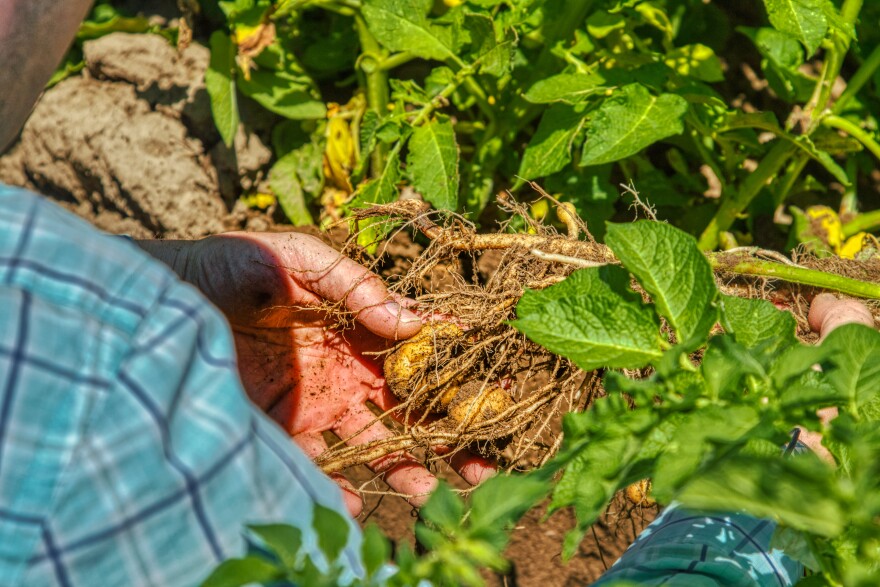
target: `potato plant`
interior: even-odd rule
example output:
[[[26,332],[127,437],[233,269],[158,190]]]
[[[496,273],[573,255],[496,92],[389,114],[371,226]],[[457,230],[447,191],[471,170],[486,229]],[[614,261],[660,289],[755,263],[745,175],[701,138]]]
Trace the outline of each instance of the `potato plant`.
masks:
[[[579,521],[562,546],[568,558],[615,493],[629,487],[637,500],[719,510],[739,509],[780,522],[775,542],[811,569],[811,585],[876,585],[880,562],[878,539],[880,333],[856,325],[838,329],[819,346],[805,345],[796,335],[799,315],[778,310],[743,275],[788,282],[774,301],[792,305],[820,288],[873,300],[880,299],[876,262],[876,167],[880,5],[859,0],[771,0],[725,4],[700,0],[204,0],[199,3],[212,52],[206,83],[219,135],[231,145],[240,124],[240,102],[248,99],[276,116],[269,187],[292,223],[350,221],[358,242],[372,252],[394,221],[410,223],[446,255],[500,248],[510,253],[496,282],[480,291],[472,304],[447,305],[486,319],[474,330],[430,334],[397,349],[385,362],[392,388],[407,407],[448,420],[421,439],[403,433],[390,444],[327,456],[319,465],[331,472],[392,451],[453,439],[518,448],[542,407],[570,406],[559,443],[528,472],[496,477],[472,492],[467,503],[445,486],[424,507],[415,533],[428,552],[418,557],[405,545],[393,555],[379,532],[367,529],[362,546],[364,572],[354,585],[480,584],[479,567],[501,570],[509,529],[525,511],[549,495],[551,512],[572,507]],[[250,529],[257,547],[249,557],[224,562],[204,584],[214,587],[252,583],[337,584],[347,571],[340,555],[349,528],[336,514],[318,507],[313,522],[325,559],[315,562],[298,551],[301,529],[269,525]],[[833,468],[811,456],[780,458],[794,425],[820,431],[815,409],[831,406],[841,413],[822,433],[839,466]],[[502,389],[501,379],[528,371],[512,360],[525,354],[553,371],[552,384],[528,397]],[[103,3],[90,23],[92,34],[149,26],[142,20],[125,20]],[[634,200],[658,221],[624,223]],[[587,373],[600,383],[583,403],[556,401],[580,396]],[[809,249],[815,257],[790,259],[765,247]],[[537,181],[553,196],[529,206],[531,181]],[[426,204],[457,219],[455,224],[428,222]],[[509,211],[512,218],[499,233],[476,232]],[[565,236],[548,229],[552,201]],[[497,205],[494,196],[505,189],[513,196]],[[639,188],[618,196],[615,183]],[[76,53],[60,75],[76,71]],[[441,379],[424,376],[442,363]],[[404,191],[419,198],[397,201]]]
[[[238,123],[237,95],[246,96],[288,121],[276,127],[272,188],[290,220],[309,224],[317,215],[336,221],[361,205],[392,202],[406,186],[437,208],[466,213],[475,221],[494,217],[493,195],[505,188],[525,198],[524,181],[537,180],[560,200],[571,202],[601,240],[604,221],[622,213],[626,198],[619,198],[613,184],[634,182],[661,217],[698,236],[703,250],[762,242],[829,246],[829,239],[858,236],[847,252],[854,255],[864,247],[863,231],[877,225],[877,214],[858,215],[859,207],[877,205],[870,199],[870,176],[880,149],[875,137],[877,102],[873,94],[880,57],[876,30],[877,8],[860,0],[767,0],[728,7],[705,1],[544,0],[239,0],[201,3],[220,27],[211,37],[213,62],[207,78],[215,119],[225,141],[231,141]],[[812,230],[804,209],[819,203],[834,207],[843,227],[834,234]],[[366,231],[360,238],[365,245],[378,235]]]

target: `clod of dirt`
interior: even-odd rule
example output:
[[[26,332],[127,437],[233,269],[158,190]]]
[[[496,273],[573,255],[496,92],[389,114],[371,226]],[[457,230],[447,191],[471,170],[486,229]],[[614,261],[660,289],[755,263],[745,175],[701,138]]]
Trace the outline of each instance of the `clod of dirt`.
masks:
[[[26,187],[54,198],[103,229],[143,237],[191,238],[220,231],[244,183],[247,190],[261,180],[272,154],[257,136],[240,128],[234,149],[214,148],[219,139],[211,118],[210,107],[203,80],[209,57],[207,48],[194,44],[180,53],[161,36],[115,33],[84,44],[87,68],[82,76],[67,79],[43,94],[16,144],[0,160],[0,182]]]

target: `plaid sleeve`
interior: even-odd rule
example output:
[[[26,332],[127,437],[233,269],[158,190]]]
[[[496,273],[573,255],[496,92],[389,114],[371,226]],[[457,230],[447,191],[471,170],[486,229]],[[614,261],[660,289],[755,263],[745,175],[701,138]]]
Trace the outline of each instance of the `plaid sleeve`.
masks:
[[[780,551],[769,547],[776,523],[770,520],[756,518],[743,513],[713,513],[689,511],[672,504],[644,530],[617,562],[595,583],[594,587],[610,587],[617,584],[652,586],[710,587],[722,585],[726,587],[788,587],[798,582],[803,575],[804,567]]]
[[[0,302],[6,311],[0,313],[0,584],[34,586],[197,585],[220,560],[245,553],[244,525],[251,523],[289,523],[303,529],[305,548],[320,562],[311,522],[315,502],[345,512],[339,491],[280,430],[246,399],[238,379],[230,330],[218,312],[193,289],[131,244],[98,233],[83,222],[26,192],[0,187]],[[345,554],[351,576],[362,572],[357,554],[360,537],[352,521],[352,536]]]

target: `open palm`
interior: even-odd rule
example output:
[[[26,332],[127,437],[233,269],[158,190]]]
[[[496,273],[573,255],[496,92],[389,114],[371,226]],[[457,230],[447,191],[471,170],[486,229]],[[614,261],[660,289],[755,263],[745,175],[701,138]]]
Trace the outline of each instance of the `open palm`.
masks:
[[[310,235],[294,233],[227,233],[195,242],[177,268],[184,278],[194,284],[224,312],[233,327],[243,385],[253,400],[279,422],[311,458],[327,449],[322,433],[328,430],[351,443],[363,443],[389,436],[391,432],[376,419],[366,403],[370,402],[385,411],[398,403],[387,387],[379,365],[366,353],[386,349],[391,341],[413,336],[422,326],[418,317],[398,304],[378,277]],[[408,454],[394,454],[368,464],[396,491],[410,496],[409,502],[420,506],[436,484],[436,478]],[[465,479],[474,484],[495,471],[489,462],[470,454],[457,456],[453,463]],[[343,488],[348,508],[355,516],[363,506],[361,498],[341,475],[333,475]],[[329,300],[351,316],[353,327],[338,329],[338,311],[332,316],[322,309]]]

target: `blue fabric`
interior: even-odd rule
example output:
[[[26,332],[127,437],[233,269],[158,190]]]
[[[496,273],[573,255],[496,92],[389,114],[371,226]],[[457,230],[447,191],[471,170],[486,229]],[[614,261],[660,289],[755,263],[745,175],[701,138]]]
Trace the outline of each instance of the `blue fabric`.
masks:
[[[619,583],[627,585],[701,587],[719,586],[730,587],[788,587],[798,582],[804,575],[803,565],[786,556],[781,550],[770,548],[770,541],[777,524],[770,520],[756,518],[743,513],[712,513],[689,511],[673,503],[645,529],[616,563],[595,583],[593,587],[609,587]]]
[[[245,523],[290,523],[302,529],[307,550],[320,562],[311,521],[314,502],[345,512],[340,493],[278,427],[247,400],[236,373],[232,335],[222,316],[195,290],[129,242],[107,236],[41,198],[21,190],[0,186],[0,585],[123,586],[182,586],[199,584],[220,561],[246,552]],[[354,522],[346,556],[351,574],[361,574],[357,554],[360,538]]]

